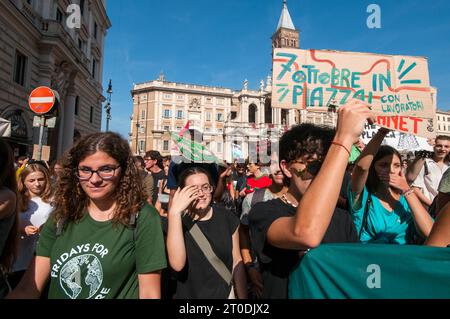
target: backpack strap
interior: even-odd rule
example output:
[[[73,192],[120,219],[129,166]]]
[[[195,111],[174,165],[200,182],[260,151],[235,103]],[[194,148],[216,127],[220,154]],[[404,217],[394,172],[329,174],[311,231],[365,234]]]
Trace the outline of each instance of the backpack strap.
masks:
[[[232,274],[221,259],[215,254],[208,240],[201,230],[195,221],[193,225],[189,230],[189,232],[198,246],[209,262],[215,270],[228,285],[232,285]],[[184,225],[188,228],[188,222],[185,215],[182,219]]]
[[[368,214],[369,210],[369,206],[370,206],[372,202],[371,195],[372,194],[368,193],[368,198],[366,202],[365,210],[364,211],[363,218],[361,226],[359,233],[359,238],[361,241],[361,236],[363,231],[367,226]]]
[[[252,207],[257,203],[262,202],[264,200],[264,196],[265,194],[266,188],[261,188],[263,189],[258,189],[254,191],[253,196],[252,194],[251,207]]]
[[[137,236],[137,221],[139,213],[134,213],[130,215],[129,225],[132,229],[133,227],[133,244],[136,240]]]

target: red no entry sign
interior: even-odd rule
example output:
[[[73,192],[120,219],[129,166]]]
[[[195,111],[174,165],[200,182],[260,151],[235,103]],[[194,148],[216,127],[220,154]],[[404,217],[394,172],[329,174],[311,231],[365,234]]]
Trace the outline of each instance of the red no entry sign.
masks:
[[[42,115],[48,113],[53,107],[55,103],[55,94],[50,88],[46,87],[39,87],[31,92],[29,99],[29,105],[32,111],[38,115]]]

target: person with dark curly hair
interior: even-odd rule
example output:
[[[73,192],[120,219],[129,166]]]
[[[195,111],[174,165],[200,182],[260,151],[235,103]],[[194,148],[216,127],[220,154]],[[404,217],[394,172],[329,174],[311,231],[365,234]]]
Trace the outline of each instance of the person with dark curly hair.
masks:
[[[50,280],[48,299],[99,299],[160,298],[160,282],[161,270],[167,266],[161,222],[159,216],[155,209],[146,203],[140,176],[127,142],[116,133],[97,133],[84,137],[66,154],[63,163],[63,170],[54,197],[55,212],[42,229],[35,257],[17,288],[7,297],[12,298],[39,298],[46,284]]]
[[[310,124],[302,124],[292,128],[283,135],[279,142],[279,158],[280,168],[289,183],[288,191],[275,199],[255,204],[248,214],[251,244],[257,256],[263,283],[262,299],[286,299],[288,295],[288,277],[298,264],[304,252],[323,243],[345,243],[358,241],[354,225],[348,213],[336,207],[344,175],[350,155],[350,150],[363,131],[366,120],[373,118],[370,109],[360,101],[352,101],[340,108],[336,133],[333,129]]]

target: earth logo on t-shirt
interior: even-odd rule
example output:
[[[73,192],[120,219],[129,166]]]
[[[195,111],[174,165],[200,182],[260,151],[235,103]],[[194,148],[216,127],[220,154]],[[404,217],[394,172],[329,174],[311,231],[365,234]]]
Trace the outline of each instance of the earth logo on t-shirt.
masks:
[[[95,255],[89,254],[84,254],[86,255],[77,256],[69,260],[63,267],[60,273],[59,280],[60,278],[60,284],[67,296],[72,299],[88,299],[94,296],[101,286],[103,279],[103,272],[100,261]]]

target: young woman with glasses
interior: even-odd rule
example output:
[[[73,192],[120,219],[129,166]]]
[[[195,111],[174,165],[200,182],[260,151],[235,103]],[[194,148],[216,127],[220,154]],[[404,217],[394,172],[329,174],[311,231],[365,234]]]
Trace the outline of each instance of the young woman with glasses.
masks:
[[[152,207],[146,204],[139,173],[135,165],[128,143],[115,133],[98,133],[87,136],[81,140],[67,153],[63,163],[63,170],[55,195],[55,213],[42,228],[36,255],[18,287],[10,294],[9,298],[39,298],[48,280],[50,279],[49,298],[66,299],[85,299],[160,298],[160,271],[166,267],[164,244],[159,215]]]
[[[206,170],[196,167],[191,167],[183,172],[180,177],[180,187],[175,193],[168,215],[168,225],[167,244],[168,256],[170,265],[177,274],[177,284],[175,298],[180,299],[223,299],[228,298],[233,287],[225,280],[208,260],[204,252],[204,248],[201,249],[192,235],[191,231],[196,224],[211,247],[213,252],[232,275],[232,279],[237,297],[244,300],[247,296],[245,271],[240,254],[238,229],[239,223],[238,218],[223,208],[211,206],[213,189],[210,175]]]

